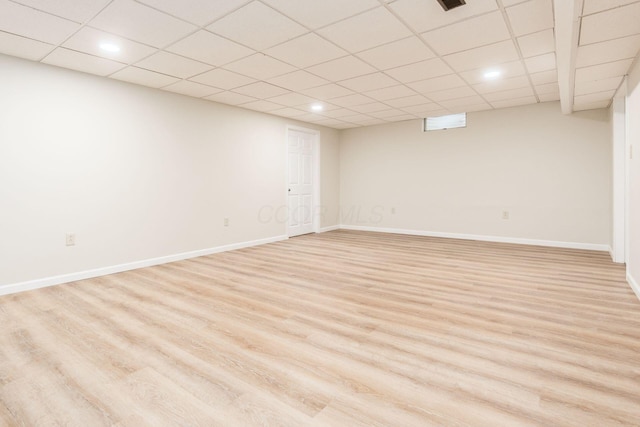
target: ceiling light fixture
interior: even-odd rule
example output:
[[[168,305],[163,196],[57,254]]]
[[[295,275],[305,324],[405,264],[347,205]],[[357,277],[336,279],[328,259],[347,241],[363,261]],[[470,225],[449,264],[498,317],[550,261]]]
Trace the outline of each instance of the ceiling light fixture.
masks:
[[[316,112],[322,111],[325,108],[321,105],[319,104],[315,104],[311,106],[311,109]]]
[[[101,43],[100,46],[101,49],[108,52],[115,53],[120,52],[120,47],[115,44],[109,43]]]
[[[494,79],[498,78],[502,75],[501,71],[493,70],[495,71],[489,71],[484,73],[484,78],[487,79]]]

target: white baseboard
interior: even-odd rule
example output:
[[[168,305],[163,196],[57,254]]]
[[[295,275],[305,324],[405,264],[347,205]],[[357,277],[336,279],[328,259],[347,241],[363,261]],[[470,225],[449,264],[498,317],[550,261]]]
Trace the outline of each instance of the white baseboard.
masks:
[[[575,249],[598,251],[609,251],[609,246],[605,244],[597,244],[569,242],[516,238],[497,236],[490,236],[428,231],[373,227],[365,226],[341,225],[340,229],[402,234],[419,236],[436,237],[494,242],[553,247]]]
[[[324,227],[319,229],[318,233],[323,233],[338,230],[341,228],[339,225],[333,225],[335,226]]]
[[[188,252],[144,260],[123,264],[56,276],[13,284],[6,285],[0,287],[0,296],[62,284],[131,270],[183,260],[223,252],[287,240],[288,236],[282,235],[269,238],[237,243],[206,249]]]
[[[640,286],[637,281],[633,278],[629,272],[627,272],[626,279],[627,277],[627,281],[636,295],[639,300],[640,300]]]

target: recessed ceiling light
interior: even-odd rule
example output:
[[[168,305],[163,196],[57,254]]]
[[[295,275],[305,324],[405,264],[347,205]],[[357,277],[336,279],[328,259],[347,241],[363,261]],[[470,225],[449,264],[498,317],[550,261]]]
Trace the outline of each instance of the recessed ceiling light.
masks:
[[[498,78],[502,75],[501,71],[495,70],[491,70],[493,71],[488,71],[484,73],[484,78],[489,79],[494,79]]]
[[[100,46],[101,49],[108,52],[115,53],[119,52],[121,50],[119,46],[111,43],[101,43]]]
[[[315,104],[311,106],[311,108],[312,110],[318,112],[323,110],[325,108],[320,104]]]

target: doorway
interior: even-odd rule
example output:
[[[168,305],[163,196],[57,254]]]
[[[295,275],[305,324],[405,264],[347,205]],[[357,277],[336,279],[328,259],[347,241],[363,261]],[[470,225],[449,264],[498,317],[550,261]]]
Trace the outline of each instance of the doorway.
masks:
[[[319,225],[318,211],[319,201],[318,193],[319,185],[318,133],[312,130],[295,127],[287,127],[287,233],[289,237],[293,237],[316,232]]]

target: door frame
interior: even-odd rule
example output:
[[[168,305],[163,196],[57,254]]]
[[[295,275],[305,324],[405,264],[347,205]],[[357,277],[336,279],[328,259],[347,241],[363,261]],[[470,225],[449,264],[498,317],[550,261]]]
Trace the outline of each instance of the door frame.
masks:
[[[320,229],[321,219],[320,176],[321,178],[320,167],[321,163],[320,154],[320,131],[295,125],[286,125],[285,140],[285,187],[284,185],[285,204],[288,214],[289,204],[288,196],[289,166],[289,137],[290,131],[296,131],[306,133],[313,135],[312,149],[313,161],[313,181],[312,210],[313,232],[318,233]],[[289,237],[289,219],[287,214],[285,226],[285,234]]]

